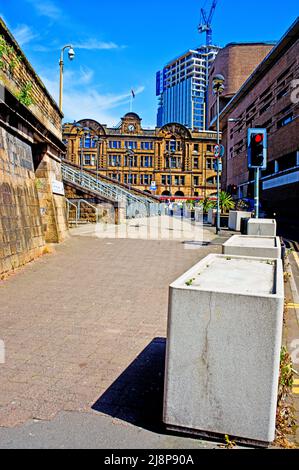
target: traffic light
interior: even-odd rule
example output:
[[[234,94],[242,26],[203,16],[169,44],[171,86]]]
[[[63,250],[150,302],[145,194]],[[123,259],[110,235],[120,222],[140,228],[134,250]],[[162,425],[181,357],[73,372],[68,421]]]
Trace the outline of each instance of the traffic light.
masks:
[[[264,129],[249,129],[248,138],[248,168],[251,169],[258,168],[262,169],[266,169],[267,165],[267,131]]]

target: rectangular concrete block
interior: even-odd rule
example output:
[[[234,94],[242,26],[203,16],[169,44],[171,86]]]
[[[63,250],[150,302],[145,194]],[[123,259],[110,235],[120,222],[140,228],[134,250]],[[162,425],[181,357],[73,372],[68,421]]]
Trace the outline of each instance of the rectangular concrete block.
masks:
[[[281,259],[282,255],[282,251],[280,239],[279,237],[262,237],[235,235],[228,240],[223,246],[223,255],[232,255],[243,256],[268,258]]]
[[[251,219],[248,223],[248,230],[247,235],[254,236],[272,237],[276,237],[277,235],[277,225],[276,220],[272,219]]]
[[[203,209],[201,208],[195,208],[195,221],[201,223],[203,222]]]
[[[215,209],[210,209],[208,212],[208,223],[212,225],[215,225],[216,221],[217,214],[217,210]]]
[[[241,222],[242,218],[246,218],[250,219],[251,218],[251,214],[250,212],[240,211],[230,211],[229,214],[229,229],[232,230],[240,232],[241,230]]]
[[[170,286],[170,296],[163,419],[168,428],[185,432],[223,435],[227,434],[236,438],[264,443],[272,442],[275,437],[275,428],[281,344],[282,340],[284,298],[283,268],[281,260],[239,257],[229,257],[221,255],[210,255],[199,263]]]

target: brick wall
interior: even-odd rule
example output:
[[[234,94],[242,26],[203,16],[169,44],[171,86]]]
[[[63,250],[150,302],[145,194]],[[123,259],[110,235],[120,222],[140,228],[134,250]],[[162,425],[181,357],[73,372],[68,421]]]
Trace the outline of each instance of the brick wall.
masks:
[[[98,214],[98,219],[97,221],[96,213],[95,209],[91,207],[86,204],[81,204],[80,222],[92,223],[113,224],[118,224],[120,221],[119,217],[125,218],[123,213],[121,216],[120,208],[112,204],[97,201],[88,194],[78,191],[69,185],[65,184],[66,197],[71,201],[78,199],[85,200],[97,208]],[[70,215],[69,220],[74,221],[76,217],[76,211],[74,207],[70,205]]]
[[[18,138],[11,136],[5,129],[0,128],[0,274],[8,272],[32,260],[41,254],[45,243],[44,241],[42,223],[33,165],[32,151],[30,146],[22,142]]]
[[[32,86],[32,90],[30,93],[33,103],[28,107],[38,119],[55,135],[61,138],[61,120],[62,116],[55,101],[53,99],[19,47],[15,40],[6,27],[0,18],[0,34],[4,39],[8,46],[12,47],[13,52],[8,55],[4,55],[1,60],[3,65],[0,68],[0,82],[10,91],[17,96],[24,87],[30,82]],[[16,65],[11,72],[9,66],[13,59]]]
[[[272,49],[274,45],[266,44],[230,44],[220,50],[211,69],[209,77],[209,123],[216,115],[216,98],[213,92],[212,85],[213,77],[217,74],[222,74],[225,78],[225,89],[221,97],[221,109],[225,106],[232,96],[234,96],[255,69],[262,61]]]

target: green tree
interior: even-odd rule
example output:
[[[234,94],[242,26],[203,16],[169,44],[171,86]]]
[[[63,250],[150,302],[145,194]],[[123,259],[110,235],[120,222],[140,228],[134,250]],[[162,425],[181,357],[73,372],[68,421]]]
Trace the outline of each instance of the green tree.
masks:
[[[204,213],[207,213],[210,209],[214,209],[216,205],[214,201],[210,200],[207,196],[200,204],[202,208]]]
[[[221,191],[220,194],[220,204],[221,212],[224,214],[235,208],[235,203],[231,195],[224,191]]]

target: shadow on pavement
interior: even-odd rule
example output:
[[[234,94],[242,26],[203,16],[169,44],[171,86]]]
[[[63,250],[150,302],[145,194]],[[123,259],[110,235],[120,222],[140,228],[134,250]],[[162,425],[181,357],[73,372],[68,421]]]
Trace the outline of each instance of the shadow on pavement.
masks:
[[[96,411],[130,423],[142,428],[152,431],[162,433],[164,428],[162,422],[163,398],[164,379],[166,344],[165,338],[155,338],[134,361],[100,398],[91,408]]]

